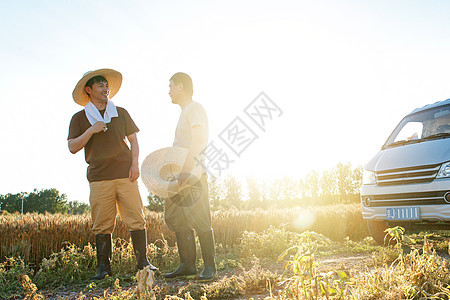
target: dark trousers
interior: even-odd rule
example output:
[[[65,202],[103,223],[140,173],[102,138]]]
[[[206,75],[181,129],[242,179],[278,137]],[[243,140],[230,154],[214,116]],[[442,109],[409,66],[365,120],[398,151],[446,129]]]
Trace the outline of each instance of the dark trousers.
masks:
[[[186,188],[176,195],[165,200],[165,220],[166,224],[171,231],[178,232],[186,231],[194,229],[197,233],[208,232],[212,230],[211,223],[211,217],[209,201],[209,192],[208,188],[207,175],[204,173],[201,177],[192,187]]]

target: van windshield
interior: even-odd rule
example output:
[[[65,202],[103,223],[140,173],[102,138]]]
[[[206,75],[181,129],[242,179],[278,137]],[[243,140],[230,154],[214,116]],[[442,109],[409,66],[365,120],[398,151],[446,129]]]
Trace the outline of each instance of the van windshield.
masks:
[[[446,105],[444,106],[438,107],[413,114],[404,118],[395,129],[383,147],[399,146],[407,144],[420,142],[440,138],[446,138],[450,137],[450,105]]]

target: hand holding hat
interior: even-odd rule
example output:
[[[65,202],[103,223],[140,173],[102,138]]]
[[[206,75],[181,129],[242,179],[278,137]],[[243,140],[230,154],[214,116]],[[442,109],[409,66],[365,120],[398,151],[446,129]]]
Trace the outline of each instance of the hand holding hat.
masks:
[[[195,183],[200,179],[202,172],[202,166],[200,165],[195,166],[191,172],[191,176],[180,186],[178,186],[178,178],[188,154],[188,149],[180,147],[166,147],[153,152],[146,157],[141,166],[141,177],[145,185],[149,191],[158,196],[165,198],[169,198],[177,194],[182,190],[193,185]]]

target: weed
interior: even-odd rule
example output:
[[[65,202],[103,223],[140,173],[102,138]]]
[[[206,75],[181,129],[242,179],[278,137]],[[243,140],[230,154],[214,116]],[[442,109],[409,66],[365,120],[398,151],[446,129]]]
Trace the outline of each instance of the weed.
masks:
[[[25,295],[24,300],[40,300],[45,298],[41,294],[37,293],[37,289],[36,285],[32,282],[28,275],[20,275],[19,277],[21,281],[22,287],[25,292]]]
[[[67,244],[60,252],[52,254],[48,259],[42,259],[41,267],[34,277],[34,280],[38,287],[59,287],[68,284],[80,283],[87,280],[95,270],[93,265],[95,258],[95,252],[90,244],[81,249],[72,244]]]
[[[23,276],[32,276],[33,272],[27,264],[20,258],[15,258],[11,257],[6,259],[5,263],[0,263],[0,299],[8,299],[22,298],[25,294],[22,284],[22,280]]]
[[[264,291],[267,286],[273,286],[279,281],[280,277],[279,275],[268,270],[266,270],[261,267],[259,259],[255,257],[252,262],[252,266],[249,270],[243,269],[242,275],[239,275],[240,287],[243,293]]]
[[[401,246],[403,239],[405,230],[403,227],[399,226],[396,226],[392,228],[388,228],[383,232],[387,232],[386,233],[384,241],[386,245],[387,244],[396,243],[396,246]]]
[[[341,297],[345,296],[347,291],[346,285],[353,283],[344,271],[336,272],[331,272],[323,274],[317,271],[317,264],[315,260],[315,253],[321,245],[329,246],[332,242],[323,235],[312,232],[306,232],[302,234],[298,244],[286,250],[279,256],[278,261],[282,261],[294,249],[295,253],[285,264],[284,271],[282,276],[283,280],[280,284],[283,288],[281,295],[282,299],[304,299],[317,299],[323,296],[327,297],[332,296],[337,296]]]
[[[278,228],[272,226],[260,233],[244,231],[238,247],[241,257],[250,257],[255,256],[259,258],[264,258],[275,259],[279,254],[283,250],[294,245],[300,239],[300,235],[286,230],[286,226],[281,226]]]
[[[137,276],[136,274],[137,280],[137,294],[140,299],[145,298],[145,299],[154,297],[154,293],[151,291],[154,281],[154,275],[153,271],[150,270],[149,265],[142,270],[138,271]],[[115,284],[116,290],[120,291],[120,287],[118,284],[118,280]]]

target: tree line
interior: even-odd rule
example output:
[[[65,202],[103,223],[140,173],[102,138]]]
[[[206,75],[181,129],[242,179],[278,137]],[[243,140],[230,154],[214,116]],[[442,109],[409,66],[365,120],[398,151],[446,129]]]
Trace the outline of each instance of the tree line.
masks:
[[[4,211],[10,213],[18,212],[27,213],[35,212],[42,213],[48,212],[49,213],[59,213],[82,214],[90,210],[90,206],[85,203],[77,201],[68,201],[66,194],[61,194],[55,187],[50,189],[43,189],[39,191],[35,190],[30,193],[23,192],[14,194],[9,193],[5,195],[0,195],[0,211]]]
[[[302,178],[297,179],[292,177],[286,176],[282,178],[271,180],[263,180],[253,177],[247,177],[243,183],[233,176],[229,176],[223,179],[209,180],[209,197],[211,206],[213,210],[234,208],[239,209],[249,209],[288,208],[300,206],[333,204],[336,203],[343,203],[360,202],[360,196],[359,190],[362,183],[362,176],[363,170],[362,166],[354,167],[349,162],[345,163],[339,163],[331,169],[322,172],[312,171]],[[148,200],[149,204],[147,208],[154,211],[163,211],[164,207],[164,199],[150,193]]]

